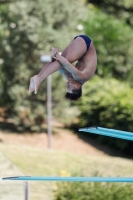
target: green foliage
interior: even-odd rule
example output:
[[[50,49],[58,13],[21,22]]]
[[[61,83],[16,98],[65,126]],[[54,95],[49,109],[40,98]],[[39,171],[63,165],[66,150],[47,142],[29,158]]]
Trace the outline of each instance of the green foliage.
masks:
[[[45,80],[37,95],[29,95],[28,90],[29,80],[31,76],[39,72],[43,65],[40,62],[40,55],[49,53],[52,45],[63,50],[70,41],[75,35],[78,18],[82,18],[83,4],[79,1],[80,6],[77,10],[74,3],[69,0],[65,1],[44,0],[40,0],[36,3],[35,1],[18,1],[0,8],[1,14],[1,27],[0,40],[2,43],[2,47],[0,50],[0,57],[2,64],[0,62],[1,82],[0,96],[1,95],[0,105],[6,108],[8,117],[12,116],[18,130],[22,130],[29,127],[32,130],[40,131],[42,129],[45,122],[46,114],[46,101],[47,97],[46,92],[46,82]],[[53,96],[54,107],[59,104],[63,108],[67,106],[61,99],[63,95],[60,91],[58,98],[54,95]],[[54,78],[53,79],[53,89],[61,91],[60,89],[63,85],[56,83],[60,88],[55,87]],[[58,76],[58,82],[62,82],[62,78]],[[62,113],[65,111],[62,108]]]
[[[46,80],[42,85],[37,95],[28,95],[29,78],[33,75],[39,72],[42,67],[40,60],[40,55],[49,53],[51,46],[59,47],[61,52],[74,36],[80,33],[77,28],[79,21],[83,24],[85,33],[91,37],[95,44],[98,56],[98,65],[97,74],[102,77],[113,77],[122,80],[128,80],[132,85],[132,55],[133,47],[132,30],[126,23],[122,22],[115,18],[102,12],[91,4],[85,7],[83,1],[79,1],[76,7],[74,2],[69,0],[65,1],[44,0],[40,0],[36,3],[35,1],[17,1],[11,4],[3,4],[0,8],[0,17],[1,23],[0,40],[2,47],[0,50],[0,100],[0,106],[7,108],[7,117],[12,116],[19,131],[28,128],[34,131],[41,131],[44,127],[43,125],[46,121],[46,102],[47,98],[46,89]],[[65,86],[65,82],[60,75],[54,73],[52,82],[53,112],[55,117],[62,118],[69,125],[74,116],[80,113],[79,117],[80,121],[79,125],[83,126],[89,123],[88,117],[91,116],[98,125],[109,127],[114,127],[120,129],[132,131],[133,129],[131,122],[133,118],[131,110],[132,106],[132,91],[127,84],[110,79],[105,81],[97,78],[85,84],[85,90],[82,99],[69,109],[70,103],[64,100]],[[113,89],[110,92],[110,83]],[[76,107],[78,104],[79,112]]]
[[[133,107],[133,100],[132,102],[133,91],[128,84],[114,79],[102,79],[96,76],[85,85],[84,84],[83,92],[83,96],[79,102],[77,102],[77,106],[78,105],[81,112],[81,116],[79,117],[83,117],[80,122],[79,122],[81,126],[86,126],[89,121],[89,116],[93,117],[96,123],[95,125],[106,126],[118,129],[121,129],[129,131],[133,131],[133,124],[132,126],[133,115],[132,111]]]
[[[133,91],[128,84],[114,79],[108,79],[106,78],[102,79],[96,76],[94,78],[85,85],[84,84],[83,96],[79,102],[77,102],[77,105],[81,113],[78,118],[79,119],[78,123],[78,127],[83,127],[92,125],[93,126],[98,126],[117,129],[119,130],[123,130],[133,132],[133,123],[132,125],[133,117],[133,103],[132,99],[133,95]],[[132,147],[131,142],[113,138],[107,137],[98,136],[98,139],[103,142],[112,146],[113,147],[123,151],[129,153],[133,152],[133,148]]]
[[[124,184],[126,185],[119,183],[120,184],[106,183],[69,183],[63,182],[65,183],[58,184],[57,191],[55,191],[55,196],[54,200],[95,200],[116,200],[120,200],[124,199],[125,200],[129,200],[133,198],[132,185],[130,184]]]
[[[99,7],[101,10],[109,15],[113,15],[120,19],[121,20],[125,21],[127,24],[133,27],[133,19],[132,21],[133,15],[133,1],[131,0],[117,0],[119,1],[111,0],[107,0],[109,1],[103,0],[99,0],[101,1],[95,0],[88,0],[88,2],[93,4]]]
[[[123,22],[119,20],[112,16],[106,14],[102,12],[98,9],[92,5],[89,4],[88,9],[89,9],[88,16],[84,22],[83,23],[86,34],[90,36],[92,39],[96,48],[96,49],[98,56],[98,66],[97,73],[99,76],[106,77],[104,76],[113,77],[123,80],[124,79],[128,80],[129,76],[133,78],[132,67],[132,56],[133,44],[132,33],[132,29],[129,27]]]

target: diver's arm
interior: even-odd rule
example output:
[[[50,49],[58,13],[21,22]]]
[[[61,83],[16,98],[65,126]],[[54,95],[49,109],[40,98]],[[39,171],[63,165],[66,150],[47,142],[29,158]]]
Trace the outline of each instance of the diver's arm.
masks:
[[[72,78],[72,74],[62,66],[58,71],[68,80],[71,78]]]
[[[82,71],[80,71],[74,66],[65,58],[62,56],[57,52],[56,54],[56,58],[64,68],[65,69],[71,74],[74,79],[80,82],[81,81],[83,81],[84,77],[84,73],[83,75]]]

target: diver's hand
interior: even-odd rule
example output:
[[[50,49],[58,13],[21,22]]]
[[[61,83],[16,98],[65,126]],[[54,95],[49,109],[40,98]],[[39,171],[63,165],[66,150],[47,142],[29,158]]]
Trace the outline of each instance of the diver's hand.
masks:
[[[41,83],[41,81],[38,75],[34,75],[34,76],[30,78],[29,92],[30,93],[35,92],[33,93],[37,94],[37,92]]]
[[[52,50],[51,53],[51,58],[57,60],[56,55],[58,52],[59,54],[59,49],[57,48],[52,47],[51,50]]]

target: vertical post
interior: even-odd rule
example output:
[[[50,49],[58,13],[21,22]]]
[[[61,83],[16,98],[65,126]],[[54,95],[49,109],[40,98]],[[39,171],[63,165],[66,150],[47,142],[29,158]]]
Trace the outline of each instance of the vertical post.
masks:
[[[51,75],[47,77],[47,122],[48,128],[47,126],[48,130],[48,148],[51,148],[52,144],[51,146],[52,134],[52,127],[51,123],[52,117],[52,104],[51,89],[51,81],[52,83]]]
[[[25,200],[29,200],[29,186],[28,182],[25,182]]]
[[[52,91],[51,87],[52,88],[51,86],[52,78],[51,79],[52,75],[51,75],[47,77],[47,126],[48,142],[48,148],[51,148],[52,144],[51,146],[52,134],[52,127],[51,123],[52,117],[52,101],[51,92],[52,94],[51,89]],[[51,57],[48,55],[42,55],[40,58],[41,62],[46,63],[44,64],[49,63],[51,62]]]

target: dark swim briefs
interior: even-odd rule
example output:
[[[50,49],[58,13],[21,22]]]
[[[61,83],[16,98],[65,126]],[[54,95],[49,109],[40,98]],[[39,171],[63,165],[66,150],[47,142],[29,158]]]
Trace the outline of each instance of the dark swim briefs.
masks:
[[[84,35],[79,35],[73,38],[76,39],[78,37],[84,38],[82,39],[84,40],[86,44],[87,50],[87,52],[90,47],[91,41],[91,40],[88,36]]]

